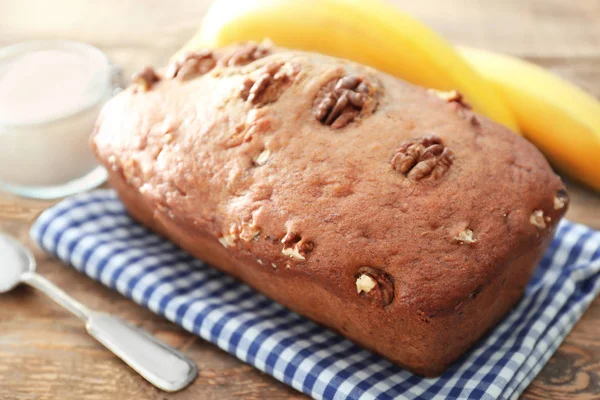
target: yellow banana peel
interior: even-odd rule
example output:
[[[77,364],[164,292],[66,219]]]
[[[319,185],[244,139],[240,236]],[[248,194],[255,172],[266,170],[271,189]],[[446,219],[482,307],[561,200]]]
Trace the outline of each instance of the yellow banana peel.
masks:
[[[373,3],[348,0],[216,0],[210,8],[199,31],[183,50],[219,47],[241,41],[271,39],[275,44],[286,47],[318,52],[356,61],[400,77],[415,84],[441,90],[458,89],[473,106],[475,110],[516,131],[518,127],[512,113],[492,88],[454,49],[451,45],[419,21],[384,3]]]
[[[532,142],[560,169],[565,171],[573,178],[588,185],[596,190],[600,190],[600,102],[574,85],[563,80],[540,67],[522,60],[508,56],[466,47],[458,47],[462,55],[487,79],[496,87],[497,91],[511,108],[517,117],[518,123],[525,136]]]

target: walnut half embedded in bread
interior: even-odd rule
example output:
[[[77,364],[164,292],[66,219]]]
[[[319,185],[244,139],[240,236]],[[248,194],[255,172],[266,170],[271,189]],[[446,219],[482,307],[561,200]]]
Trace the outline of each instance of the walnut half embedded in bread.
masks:
[[[109,169],[110,181],[133,216],[199,258],[235,276],[293,310],[348,336],[354,341],[420,374],[438,375],[514,307],[569,204],[562,183],[539,152],[523,138],[473,112],[459,93],[433,93],[358,64],[321,55],[256,44],[243,45],[188,54],[174,62],[163,76],[148,70],[137,76],[136,84],[111,99],[102,111],[91,143],[98,157]]]

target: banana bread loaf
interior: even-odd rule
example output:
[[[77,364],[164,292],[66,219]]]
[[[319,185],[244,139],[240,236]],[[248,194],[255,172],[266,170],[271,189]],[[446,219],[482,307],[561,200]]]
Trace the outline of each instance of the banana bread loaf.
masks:
[[[136,75],[133,84],[105,105],[91,141],[95,152],[110,172],[110,180],[133,217],[199,258],[235,276],[289,308],[331,328],[396,363],[427,376],[439,374],[501,319],[517,302],[569,203],[564,187],[541,154],[527,140],[473,112],[458,92],[428,91],[353,62],[254,43],[221,49],[184,54],[159,73],[149,68]]]

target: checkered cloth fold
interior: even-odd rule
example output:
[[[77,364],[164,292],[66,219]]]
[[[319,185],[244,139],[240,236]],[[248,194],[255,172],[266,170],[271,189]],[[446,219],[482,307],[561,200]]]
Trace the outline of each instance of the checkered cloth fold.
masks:
[[[439,378],[427,379],[414,375],[272,301],[244,284],[212,268],[147,230],[131,219],[113,191],[103,190],[78,195],[63,201],[42,214],[32,228],[31,235],[40,246],[83,273],[128,297],[281,381],[317,399],[390,399],[475,398],[480,399],[517,398],[545,364],[594,298],[600,287],[600,234],[584,226],[566,222],[560,224],[557,235],[537,269],[522,301],[492,332]]]

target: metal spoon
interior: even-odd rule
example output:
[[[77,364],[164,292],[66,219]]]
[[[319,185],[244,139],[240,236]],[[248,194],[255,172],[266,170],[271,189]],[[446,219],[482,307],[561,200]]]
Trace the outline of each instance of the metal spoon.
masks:
[[[0,233],[0,293],[8,292],[21,283],[29,285],[42,291],[57,303],[85,322],[88,333],[96,339],[157,388],[170,392],[179,390],[184,388],[194,380],[198,373],[196,364],[180,352],[160,341],[145,331],[108,314],[96,312],[89,309],[68,295],[52,283],[35,272],[36,264],[34,256],[24,245],[12,238]]]

